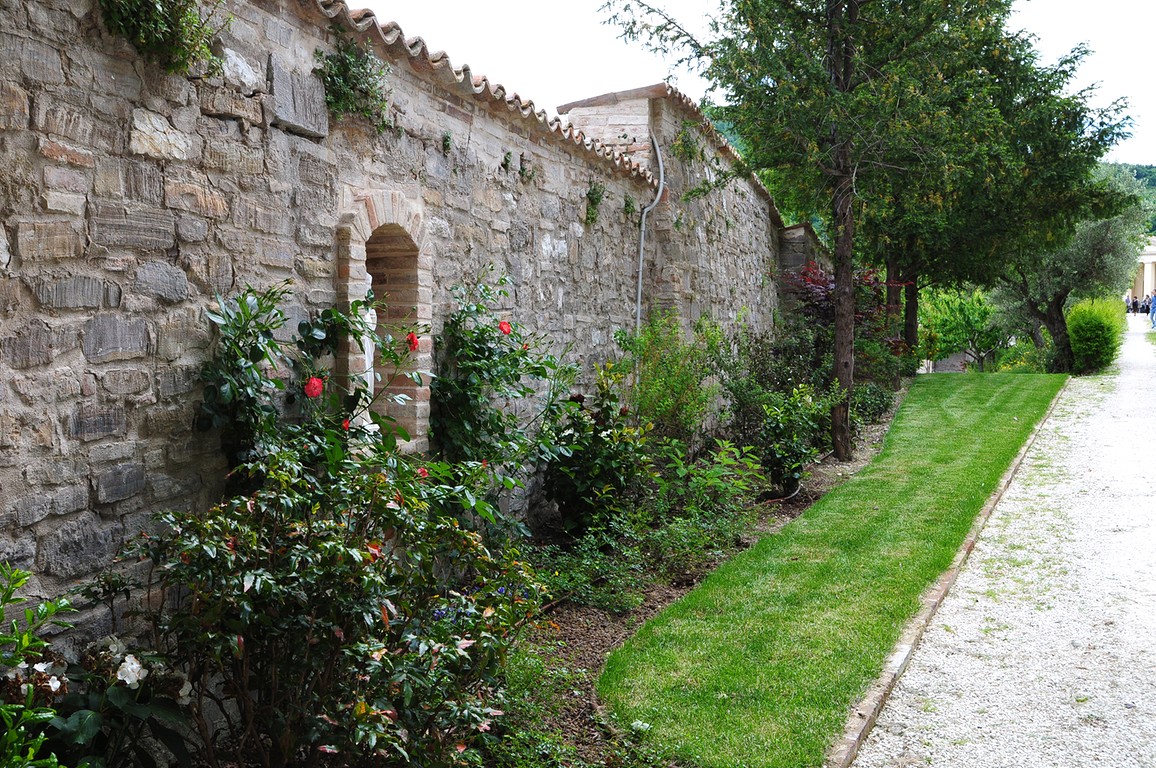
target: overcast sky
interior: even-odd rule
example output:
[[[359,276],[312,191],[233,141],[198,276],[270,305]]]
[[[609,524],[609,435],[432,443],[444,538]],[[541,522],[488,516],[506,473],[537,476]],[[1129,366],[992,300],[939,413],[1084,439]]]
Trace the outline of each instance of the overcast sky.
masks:
[[[670,72],[669,63],[617,38],[618,28],[603,24],[602,0],[404,0],[346,0],[351,7],[370,7],[381,21],[397,21],[408,37],[422,36],[433,50],[446,50],[456,68],[468,63],[474,75],[483,74],[553,115],[559,105],[592,96],[661,82]],[[1051,63],[1083,41],[1093,50],[1080,70],[1079,87],[1098,83],[1097,107],[1124,96],[1134,121],[1133,138],[1118,145],[1107,159],[1138,164],[1156,164],[1156,92],[1144,64],[1152,35],[1143,10],[1149,0],[1016,0],[1011,26],[1035,33],[1044,63]],[[718,7],[714,0],[657,0],[677,18],[700,31],[705,27],[704,15]],[[690,72],[675,72],[674,85],[697,101],[707,86]]]

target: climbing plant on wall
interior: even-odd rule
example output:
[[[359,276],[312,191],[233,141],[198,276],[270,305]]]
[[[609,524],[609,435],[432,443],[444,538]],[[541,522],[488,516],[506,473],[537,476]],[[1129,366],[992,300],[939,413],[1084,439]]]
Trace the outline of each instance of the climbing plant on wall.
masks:
[[[389,67],[369,50],[368,46],[360,45],[346,36],[340,27],[334,26],[330,28],[335,36],[334,52],[328,53],[319,50],[315,52],[316,72],[324,84],[326,104],[330,112],[338,117],[350,115],[364,118],[370,121],[380,133],[392,126],[389,117],[389,96],[391,92],[388,81]]]
[[[198,63],[206,63],[210,72],[220,68],[220,61],[209,48],[212,38],[228,24],[228,19],[218,25],[213,24],[213,16],[224,0],[218,0],[211,4],[209,13],[203,15],[196,0],[99,0],[102,17],[108,30],[126,38],[141,55],[157,63],[170,73],[186,74]]]

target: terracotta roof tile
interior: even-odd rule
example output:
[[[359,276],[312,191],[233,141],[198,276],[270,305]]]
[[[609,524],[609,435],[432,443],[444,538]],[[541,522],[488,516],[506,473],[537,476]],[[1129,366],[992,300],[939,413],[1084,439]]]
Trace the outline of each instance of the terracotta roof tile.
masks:
[[[445,51],[431,51],[422,37],[406,38],[400,26],[393,21],[380,23],[371,9],[351,9],[343,0],[311,0],[327,18],[342,23],[366,39],[375,37],[389,50],[400,58],[404,56],[415,69],[434,72],[451,91],[474,98],[495,111],[502,107],[533,123],[556,141],[579,146],[594,154],[618,172],[639,178],[657,189],[657,179],[648,168],[619,151],[585,135],[556,117],[550,117],[545,110],[538,110],[533,101],[507,91],[503,85],[493,82],[484,75],[475,75],[469,66],[454,67]],[[666,98],[700,124],[732,161],[740,161],[741,157],[692,99],[668,84],[658,84],[571,103],[558,109],[563,113],[571,108],[609,98]],[[753,174],[748,178],[759,193],[775,208],[771,195]],[[775,219],[782,224],[775,209]]]
[[[474,98],[494,110],[504,107],[507,111],[516,113],[523,119],[534,123],[557,141],[577,145],[598,156],[616,170],[630,176],[636,176],[657,187],[657,179],[642,165],[599,141],[587,137],[556,118],[552,118],[543,110],[537,109],[533,101],[508,92],[504,86],[482,75],[473,74],[469,65],[454,67],[445,51],[431,51],[422,37],[406,38],[401,28],[394,22],[378,22],[375,13],[368,9],[352,9],[342,0],[311,0],[328,19],[341,23],[364,38],[375,38],[396,56],[406,58],[415,69],[434,72],[452,92]]]

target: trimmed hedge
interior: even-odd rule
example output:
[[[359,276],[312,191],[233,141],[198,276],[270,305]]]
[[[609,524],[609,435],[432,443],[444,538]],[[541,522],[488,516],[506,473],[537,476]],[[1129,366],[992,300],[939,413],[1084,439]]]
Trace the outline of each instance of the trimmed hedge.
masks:
[[[1096,299],[1080,301],[1068,311],[1066,320],[1074,361],[1074,373],[1094,373],[1102,370],[1116,360],[1126,329],[1126,319],[1121,302]]]

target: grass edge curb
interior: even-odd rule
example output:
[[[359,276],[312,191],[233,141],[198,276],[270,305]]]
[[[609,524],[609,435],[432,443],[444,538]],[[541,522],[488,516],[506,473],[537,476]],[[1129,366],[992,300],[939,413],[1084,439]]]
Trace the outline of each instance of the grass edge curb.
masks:
[[[882,709],[899,679],[906,670],[925,631],[956,580],[973,549],[988,520],[1014,478],[1028,452],[1034,445],[1044,425],[1048,422],[1072,379],[1068,378],[1055,396],[997,485],[995,490],[981,509],[951,564],[940,577],[921,597],[922,608],[907,625],[886,661],[883,670],[864,696],[851,711],[842,736],[830,750],[824,764],[824,768],[850,768],[875,724]]]

